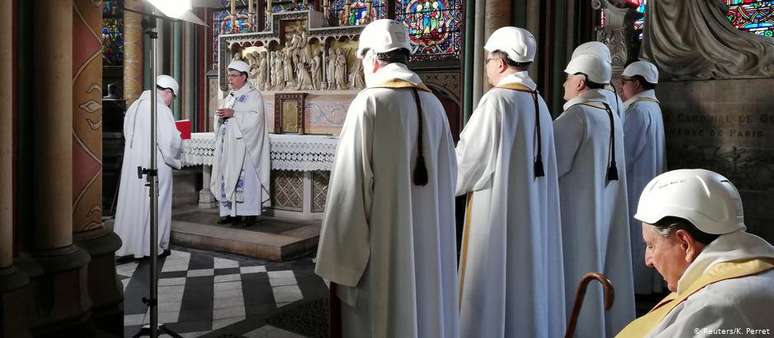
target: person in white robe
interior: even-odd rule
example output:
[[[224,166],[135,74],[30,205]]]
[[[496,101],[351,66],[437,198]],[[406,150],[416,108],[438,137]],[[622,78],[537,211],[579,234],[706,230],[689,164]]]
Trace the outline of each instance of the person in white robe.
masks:
[[[114,226],[114,232],[122,239],[122,246],[116,253],[117,257],[141,258],[150,255],[150,197],[145,176],[138,178],[138,167],[150,169],[151,95],[157,95],[157,105],[156,116],[157,130],[156,147],[158,183],[158,253],[168,256],[171,225],[172,193],[173,181],[172,168],[181,169],[180,153],[182,141],[169,106],[178,93],[179,87],[175,79],[167,75],[158,75],[156,82],[156,90],[145,90],[136,101],[132,103],[125,114],[123,130],[125,145]]]
[[[656,177],[647,184],[640,198],[635,218],[642,222],[641,235],[646,244],[645,263],[658,271],[666,281],[671,293],[661,301],[649,312],[631,323],[617,335],[622,338],[652,337],[657,338],[688,337],[771,337],[774,333],[774,323],[771,312],[774,301],[774,247],[764,239],[746,232],[742,201],[738,191],[728,179],[712,171],[701,169],[682,169],[664,173]]]
[[[626,185],[626,173],[621,119],[612,110],[602,94],[588,89],[600,88],[610,80],[612,70],[609,63],[592,55],[580,55],[570,61],[565,70],[567,77],[564,85],[565,110],[554,122],[560,194],[562,237],[566,239],[564,243],[565,291],[567,299],[567,313],[569,317],[578,283],[584,274],[590,272],[601,272],[611,280],[615,288],[615,301],[610,311],[604,312],[602,288],[595,284],[589,288],[579,315],[576,332],[576,337],[611,337],[635,317],[635,311]]]
[[[558,185],[553,130],[550,113],[527,70],[535,55],[536,45],[533,35],[522,28],[504,27],[493,32],[484,47],[487,52],[486,74],[493,87],[482,98],[461,134],[456,149],[458,168],[456,191],[457,195],[468,194],[460,257],[460,324],[462,337],[562,337],[565,329],[565,306]]]
[[[419,76],[406,67],[410,49],[408,33],[402,23],[384,18],[370,23],[361,33],[357,56],[362,60],[367,89],[360,91],[350,106],[342,129],[330,181],[316,259],[315,272],[330,284],[341,304],[342,337],[393,337],[397,338],[458,337],[458,309],[456,267],[456,237],[454,213],[454,182],[456,175],[453,140],[443,106],[422,82]]]
[[[575,48],[572,54],[571,59],[572,59],[580,55],[591,55],[600,58],[612,66],[612,59],[610,51],[606,44],[598,41],[591,41],[582,44]],[[595,91],[605,96],[606,101],[611,108],[619,117],[623,122],[625,119],[625,106],[615,87],[611,83],[607,83],[601,88],[590,89],[591,91]]]
[[[238,225],[251,226],[255,221],[255,216],[262,215],[262,206],[270,200],[270,154],[267,123],[264,112],[264,104],[260,92],[247,82],[249,65],[242,61],[233,61],[228,67],[228,77],[231,90],[222,103],[215,116],[216,145],[210,185],[210,189],[218,202],[221,219],[219,223],[231,223]]]
[[[646,184],[653,178],[666,170],[666,160],[664,127],[662,115],[658,100],[655,94],[655,87],[658,80],[658,71],[655,65],[646,61],[637,61],[627,66],[622,73],[622,93],[625,100],[626,116],[624,123],[624,137],[627,177],[627,187],[632,246],[632,252],[635,294],[647,294],[663,292],[664,287],[662,278],[654,270],[647,267],[644,263],[645,246],[642,244],[640,224],[633,218],[640,195]]]

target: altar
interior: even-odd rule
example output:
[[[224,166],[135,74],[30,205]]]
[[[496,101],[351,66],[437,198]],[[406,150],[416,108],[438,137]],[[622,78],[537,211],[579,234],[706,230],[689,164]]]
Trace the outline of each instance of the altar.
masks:
[[[271,191],[270,208],[277,217],[298,217],[306,219],[320,219],[324,211],[329,177],[333,165],[338,139],[332,136],[320,135],[269,134],[271,167]],[[182,161],[184,166],[203,166],[202,189],[199,193],[199,207],[216,207],[214,197],[209,189],[211,167],[214,163],[215,135],[211,133],[192,133],[191,138],[183,141]]]

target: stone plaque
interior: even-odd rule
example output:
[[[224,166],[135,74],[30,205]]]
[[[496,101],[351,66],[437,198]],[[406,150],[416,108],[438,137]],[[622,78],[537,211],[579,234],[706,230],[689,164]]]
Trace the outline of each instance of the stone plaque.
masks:
[[[769,226],[774,220],[774,168],[774,98],[770,89],[774,87],[774,79],[757,79],[753,80],[727,80],[664,82],[657,87],[657,96],[662,102],[666,133],[668,169],[689,168],[704,168],[718,172],[729,178],[742,193],[746,222],[749,231],[761,235],[770,241],[774,241],[774,230]]]

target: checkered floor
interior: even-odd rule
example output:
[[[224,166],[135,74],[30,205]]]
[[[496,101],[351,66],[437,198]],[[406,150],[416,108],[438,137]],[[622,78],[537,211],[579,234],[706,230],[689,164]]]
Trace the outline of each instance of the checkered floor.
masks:
[[[190,249],[173,249],[171,255],[159,260],[160,272],[159,276],[158,303],[159,322],[185,337],[219,337],[225,335],[252,337],[303,337],[297,334],[267,325],[264,319],[285,305],[304,299],[318,299],[326,294],[327,290],[322,280],[313,273],[313,263],[311,258],[304,258],[289,262],[275,263],[237,256]],[[146,305],[142,303],[142,298],[148,296],[150,261],[144,260],[117,265],[117,272],[124,286],[124,331],[126,337],[132,337],[149,319],[149,313]]]

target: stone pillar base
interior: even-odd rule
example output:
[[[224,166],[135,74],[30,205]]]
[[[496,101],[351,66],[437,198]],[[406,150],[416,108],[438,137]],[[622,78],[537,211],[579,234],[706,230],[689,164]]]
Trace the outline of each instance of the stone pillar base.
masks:
[[[20,265],[31,277],[34,295],[28,299],[34,299],[35,315],[32,321],[31,333],[36,337],[92,337],[95,331],[89,320],[91,315],[92,303],[88,291],[88,264],[91,258],[87,252],[74,245],[60,248],[36,251],[32,253],[32,262],[24,266]],[[43,272],[31,273],[25,269],[39,270]]]
[[[96,234],[84,233],[75,234],[75,240],[77,245],[85,250],[92,257],[88,265],[88,292],[93,304],[91,322],[99,329],[117,336],[123,336],[123,288],[116,275],[115,262],[115,253],[121,246],[121,240],[114,232],[103,229]]]
[[[24,338],[31,337],[29,330],[29,318],[31,318],[34,312],[33,304],[28,300],[32,299],[32,289],[29,287],[30,281],[28,275],[11,265],[10,267],[0,268],[0,336],[5,337],[13,337]]]
[[[212,194],[211,190],[209,189],[210,185],[211,173],[211,166],[203,165],[202,168],[202,188],[199,192],[198,205],[199,208],[212,208],[217,206],[216,200]]]

